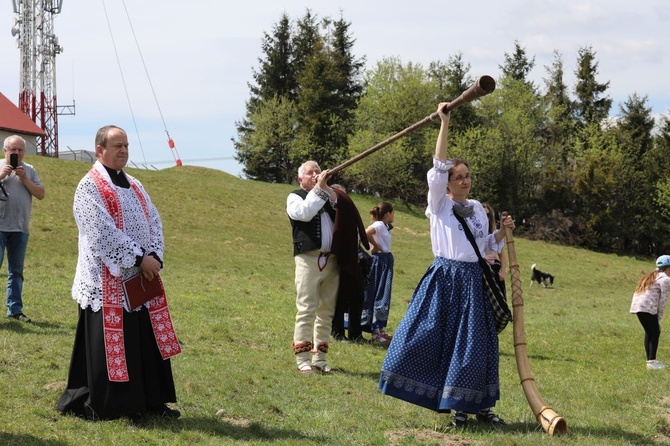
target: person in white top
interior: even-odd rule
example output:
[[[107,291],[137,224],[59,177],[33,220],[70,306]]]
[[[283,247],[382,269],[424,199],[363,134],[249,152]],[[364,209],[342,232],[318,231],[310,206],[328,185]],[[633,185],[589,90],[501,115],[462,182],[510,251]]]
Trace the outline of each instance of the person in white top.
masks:
[[[490,264],[503,294],[506,295],[505,275],[507,270],[507,260],[504,251],[498,252],[488,249],[485,250],[486,255],[485,257]],[[493,233],[497,228],[497,223],[495,211],[493,209],[488,203],[482,203],[489,221],[489,233]]]
[[[636,314],[645,332],[644,345],[647,361],[647,369],[652,370],[664,369],[666,365],[658,361],[656,357],[661,331],[661,322],[670,289],[670,277],[666,274],[670,264],[670,255],[661,255],[656,262],[656,269],[643,277],[638,283],[632,299],[630,313]]]
[[[335,312],[340,270],[338,258],[332,252],[332,247],[337,201],[337,195],[327,183],[331,176],[328,170],[322,171],[316,161],[308,161],[299,166],[297,178],[301,188],[288,194],[286,209],[292,228],[295,268],[296,304],[297,310],[292,344],[299,374],[310,374],[314,372],[329,373],[333,370],[326,362],[333,317]]]
[[[373,259],[369,280],[364,295],[363,311],[361,317],[361,325],[363,330],[372,334],[372,343],[387,346],[393,337],[385,331],[388,321],[390,309],[394,263],[394,259],[391,249],[391,241],[392,237],[390,231],[392,229],[395,215],[393,205],[387,202],[382,202],[371,209],[370,213],[374,221],[366,230],[367,238],[371,246],[371,252]]]
[[[379,388],[383,393],[438,412],[457,411],[451,421],[454,426],[465,426],[469,414],[477,414],[478,421],[494,424],[506,424],[492,410],[500,396],[498,367],[499,363],[498,337],[492,308],[483,285],[483,275],[477,256],[455,214],[463,217],[473,233],[479,252],[483,255],[486,248],[499,252],[503,249],[505,232],[500,229],[489,235],[487,218],[481,202],[468,198],[472,182],[470,168],[464,160],[447,157],[447,142],[449,115],[443,112],[444,102],[437,106],[441,122],[432,168],[428,172],[428,206],[425,214],[429,217],[432,248],[435,258],[416,288],[404,317],[396,329],[382,367]],[[514,229],[514,222],[509,214],[500,221],[505,228]]]

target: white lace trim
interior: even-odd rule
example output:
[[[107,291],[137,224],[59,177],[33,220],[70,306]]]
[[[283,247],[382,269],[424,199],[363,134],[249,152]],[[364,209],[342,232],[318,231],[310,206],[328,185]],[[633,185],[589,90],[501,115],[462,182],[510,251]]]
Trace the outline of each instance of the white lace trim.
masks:
[[[135,179],[127,175],[130,181],[134,181],[139,187],[146,200],[149,211],[149,224],[139,200],[132,188],[126,189],[113,186],[119,195],[123,219],[124,231],[117,229],[112,218],[107,211],[94,181],[87,175],[80,182],[75,193],[73,211],[79,230],[79,254],[74,282],[72,288],[72,296],[82,308],[88,307],[97,312],[102,308],[102,266],[103,262],[113,276],[120,276],[125,279],[140,272],[140,269],[134,266],[137,256],[142,254],[142,247],[147,252],[154,252],[163,259],[164,243],[160,217],[141,184]],[[95,168],[102,169],[103,176],[112,184],[104,168],[96,163]]]

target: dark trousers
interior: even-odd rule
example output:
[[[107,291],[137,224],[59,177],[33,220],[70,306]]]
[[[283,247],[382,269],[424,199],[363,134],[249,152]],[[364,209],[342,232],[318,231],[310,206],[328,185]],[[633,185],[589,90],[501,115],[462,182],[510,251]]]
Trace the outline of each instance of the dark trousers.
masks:
[[[345,336],[344,314],[348,312],[348,319],[347,338],[351,340],[356,340],[362,336],[361,323],[361,315],[363,306],[364,294],[363,296],[364,285],[359,273],[357,278],[343,270],[340,273],[340,280],[336,306],[331,332],[333,336],[338,337]]]
[[[657,315],[653,315],[645,312],[636,313],[639,320],[645,331],[644,344],[647,360],[655,360],[660,337],[661,330]]]

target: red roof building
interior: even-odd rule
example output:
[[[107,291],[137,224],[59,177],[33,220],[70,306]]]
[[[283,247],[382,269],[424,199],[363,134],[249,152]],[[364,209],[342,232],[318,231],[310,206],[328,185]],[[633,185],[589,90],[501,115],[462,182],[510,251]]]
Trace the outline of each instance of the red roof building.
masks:
[[[36,140],[38,136],[42,137],[46,135],[44,131],[27,116],[4,95],[0,92],[0,141],[3,142],[6,137],[17,134],[26,140],[26,154],[38,154],[38,152]]]

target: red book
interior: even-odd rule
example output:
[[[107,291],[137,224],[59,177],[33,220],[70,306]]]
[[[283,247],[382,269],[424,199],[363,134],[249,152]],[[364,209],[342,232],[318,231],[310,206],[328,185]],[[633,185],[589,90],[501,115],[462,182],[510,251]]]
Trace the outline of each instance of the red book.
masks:
[[[152,280],[147,280],[141,273],[131,277],[123,282],[125,298],[129,308],[134,310],[142,305],[158,296],[163,295],[164,291],[163,285],[159,275]]]

